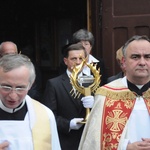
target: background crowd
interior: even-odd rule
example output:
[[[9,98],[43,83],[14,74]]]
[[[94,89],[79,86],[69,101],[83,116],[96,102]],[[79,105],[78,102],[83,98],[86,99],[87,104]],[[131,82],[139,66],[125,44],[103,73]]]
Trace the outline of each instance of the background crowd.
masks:
[[[136,35],[130,38],[121,48],[116,51],[116,60],[120,68],[120,72],[118,74],[108,77],[105,71],[105,65],[102,58],[97,58],[92,55],[94,44],[94,37],[92,33],[85,29],[80,29],[73,34],[70,42],[62,48],[63,59],[59,68],[59,76],[48,79],[43,92],[41,88],[42,74],[33,58],[33,49],[29,44],[18,52],[17,44],[10,41],[5,41],[0,44],[0,129],[1,136],[0,150],[2,150],[8,147],[13,150],[19,147],[19,149],[36,149],[71,150],[112,149],[129,150],[142,149],[140,148],[150,149],[150,133],[149,129],[150,121],[149,114],[150,110],[149,103],[150,96],[149,92],[150,78],[150,41],[148,37]],[[82,62],[84,58],[87,64],[94,63],[97,69],[100,68],[100,82],[99,87],[94,95],[87,95],[72,96],[71,93],[72,89],[75,95],[77,91],[72,85],[70,81],[70,76],[72,73],[74,67],[80,65]],[[86,64],[79,73],[77,77],[89,77],[94,76],[89,67]],[[81,122],[84,120],[87,108],[91,110],[89,118],[86,124]],[[110,138],[109,142],[107,139],[108,135]],[[23,130],[19,127],[24,127],[24,132]],[[84,84],[80,84],[80,86],[84,86]],[[143,115],[145,118],[143,121]]]

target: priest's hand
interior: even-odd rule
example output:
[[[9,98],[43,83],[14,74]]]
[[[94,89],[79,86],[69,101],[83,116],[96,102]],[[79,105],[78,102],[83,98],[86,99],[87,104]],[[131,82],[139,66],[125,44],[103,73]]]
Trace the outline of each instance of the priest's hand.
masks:
[[[92,108],[94,103],[94,97],[92,96],[84,96],[86,97],[82,97],[81,100],[83,104],[84,107],[87,108]]]
[[[8,149],[9,143],[8,141],[3,141],[5,142],[0,143],[0,150],[6,150],[7,147]]]
[[[81,128],[83,124],[79,123],[79,122],[83,121],[83,118],[75,118],[71,120],[70,123],[70,129],[75,130],[77,130]]]
[[[126,150],[150,150],[150,142],[146,140],[144,141],[140,141],[128,144]]]
[[[142,138],[142,141],[146,141],[150,143],[150,138]]]

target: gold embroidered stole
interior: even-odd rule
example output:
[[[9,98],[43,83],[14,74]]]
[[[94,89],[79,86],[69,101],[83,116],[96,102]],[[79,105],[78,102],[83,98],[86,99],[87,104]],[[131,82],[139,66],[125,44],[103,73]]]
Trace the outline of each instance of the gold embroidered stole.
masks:
[[[119,141],[124,128],[129,117],[132,111],[133,107],[135,103],[136,98],[136,94],[128,89],[124,87],[122,88],[114,88],[107,86],[103,86],[97,90],[97,94],[100,94],[106,96],[103,113],[102,125],[101,142],[101,150],[116,150],[118,147]],[[143,97],[146,104],[148,110],[150,115],[150,89],[143,94]]]
[[[142,96],[146,104],[149,114],[150,114],[150,89],[149,89],[142,95],[144,96]]]
[[[34,100],[33,101],[36,117],[36,121],[34,126],[33,127],[32,132],[33,140],[34,150],[49,150],[53,149],[51,147],[51,140],[50,125],[50,121],[47,113],[44,107],[42,107],[42,105],[38,102]]]

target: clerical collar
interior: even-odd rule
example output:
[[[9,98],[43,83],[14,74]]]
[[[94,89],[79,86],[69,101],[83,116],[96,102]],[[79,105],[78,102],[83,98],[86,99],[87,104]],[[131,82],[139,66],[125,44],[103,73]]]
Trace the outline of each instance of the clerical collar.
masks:
[[[5,106],[4,105],[0,99],[0,108],[5,111],[9,113],[13,113],[19,110],[23,107],[25,103],[25,98],[22,103],[16,108],[14,109],[8,108]]]
[[[127,79],[128,88],[132,91],[136,93],[137,95],[142,96],[143,92],[147,91],[150,86],[150,82],[149,82],[144,85],[135,85],[129,81]]]

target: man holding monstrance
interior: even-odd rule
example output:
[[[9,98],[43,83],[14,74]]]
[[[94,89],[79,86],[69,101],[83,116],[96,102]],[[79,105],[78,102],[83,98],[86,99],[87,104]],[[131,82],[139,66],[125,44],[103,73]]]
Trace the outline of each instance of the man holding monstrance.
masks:
[[[82,94],[86,96],[86,102],[85,106],[86,110],[86,115],[83,121],[79,122],[82,123],[86,123],[87,120],[90,113],[90,107],[92,106],[89,106],[89,108],[87,108],[88,104],[87,101],[87,97],[88,95],[90,100],[91,99],[91,95],[95,93],[100,84],[100,67],[97,71],[96,66],[96,64],[90,63],[89,65],[86,61],[86,59],[83,59],[82,63],[79,65],[74,67],[74,68],[70,77],[71,85],[72,83],[73,88],[71,92],[74,97],[78,97]],[[84,67],[85,66],[89,67],[91,71],[94,74],[89,76],[83,76],[85,75],[80,76],[81,73],[80,73]],[[84,97],[80,100],[83,101],[83,106],[84,104]],[[91,105],[91,101],[90,103],[89,105]]]

